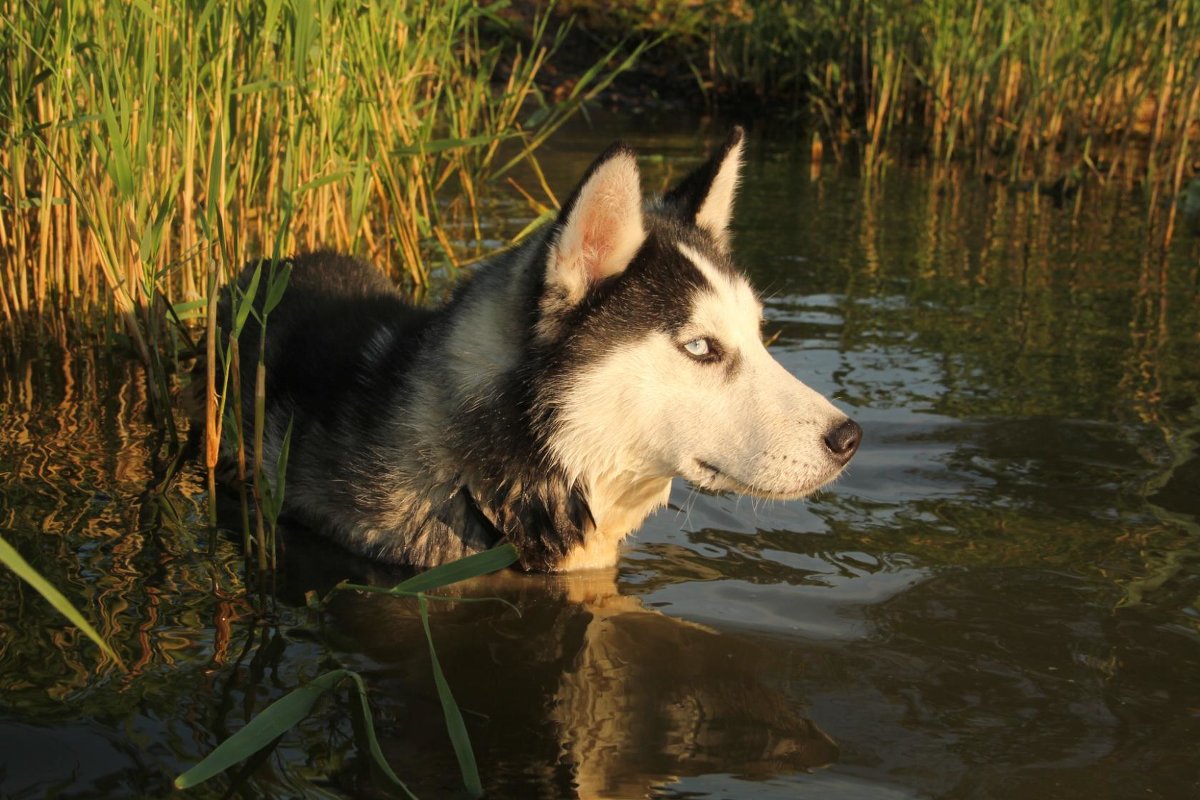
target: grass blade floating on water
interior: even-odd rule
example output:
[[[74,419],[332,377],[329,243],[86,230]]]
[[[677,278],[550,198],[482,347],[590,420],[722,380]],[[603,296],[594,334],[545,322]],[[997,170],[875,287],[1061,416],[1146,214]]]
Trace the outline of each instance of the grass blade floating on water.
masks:
[[[62,615],[78,628],[94,642],[124,671],[125,667],[120,658],[68,599],[34,569],[4,538],[0,536],[0,561],[40,594]]]
[[[175,779],[174,784],[177,789],[191,788],[219,774],[268,746],[307,716],[316,702],[323,693],[335,687],[338,681],[355,674],[344,668],[325,673],[308,684],[293,691],[271,704],[245,726],[227,739],[197,765]]]
[[[366,741],[360,742],[360,747],[365,745],[372,758],[373,766],[397,789],[401,791],[412,800],[417,800],[416,796],[408,788],[398,777],[387,762],[384,756],[374,729],[373,717],[368,701],[368,694],[365,684],[360,675],[351,671],[348,676],[352,678],[359,701],[357,708],[357,715],[362,738]]]
[[[515,563],[519,557],[517,550],[510,542],[500,546],[427,570],[388,589],[344,582],[338,584],[338,589],[407,595],[425,592],[503,569]]]
[[[432,638],[429,622],[427,601],[423,594],[417,594],[419,610],[429,648],[433,673],[447,728],[460,768],[466,789],[472,797],[478,798],[484,796],[473,751],[461,712],[456,703],[448,683],[443,675]]]

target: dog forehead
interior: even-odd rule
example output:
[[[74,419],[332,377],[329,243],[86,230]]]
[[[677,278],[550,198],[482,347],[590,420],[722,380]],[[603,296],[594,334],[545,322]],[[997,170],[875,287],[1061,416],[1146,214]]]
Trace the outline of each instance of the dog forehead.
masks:
[[[761,303],[746,277],[739,272],[718,266],[709,256],[687,243],[677,242],[676,249],[703,277],[709,289],[693,307],[697,324],[727,326],[740,324],[752,326],[757,331],[763,308]]]

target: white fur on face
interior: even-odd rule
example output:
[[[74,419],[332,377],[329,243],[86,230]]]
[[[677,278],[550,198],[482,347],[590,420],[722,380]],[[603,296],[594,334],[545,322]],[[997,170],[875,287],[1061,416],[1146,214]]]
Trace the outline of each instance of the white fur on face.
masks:
[[[565,400],[561,417],[563,429],[553,442],[561,464],[591,483],[599,476],[621,472],[649,477],[682,476],[704,489],[782,498],[805,496],[836,477],[842,468],[826,447],[823,437],[846,417],[827,400],[792,376],[767,353],[760,336],[761,305],[743,277],[723,273],[692,249],[680,245],[680,249],[713,286],[695,296],[690,322],[674,337],[660,331],[619,348],[584,373]],[[681,347],[689,341],[704,337],[714,340],[724,356],[718,363],[701,363],[689,357]]]
[[[734,200],[739,180],[744,140],[739,140],[728,152],[722,162],[705,199],[698,211],[695,222],[697,226],[708,231],[723,250],[728,250],[728,229],[732,216]]]
[[[550,253],[548,282],[562,288],[568,303],[574,304],[582,300],[590,286],[625,269],[645,238],[642,220],[640,178],[635,159],[631,152],[619,152],[599,165],[583,186]]]

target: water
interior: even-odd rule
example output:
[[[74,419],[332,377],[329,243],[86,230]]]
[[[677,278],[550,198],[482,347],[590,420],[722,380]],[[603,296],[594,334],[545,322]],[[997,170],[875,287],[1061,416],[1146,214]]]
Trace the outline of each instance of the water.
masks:
[[[675,488],[672,508],[652,517],[628,547],[617,576],[496,576],[461,591],[510,599],[523,615],[494,603],[440,604],[431,620],[440,660],[467,719],[485,786],[493,797],[848,798],[973,797],[1190,797],[1200,791],[1200,320],[1196,241],[1183,237],[1161,258],[1136,196],[1089,187],[1060,209],[1048,198],[959,175],[896,167],[869,191],[850,169],[810,176],[807,159],[780,130],[753,142],[736,226],[739,257],[764,293],[776,357],[864,424],[866,441],[844,479],[807,502],[769,504]],[[398,774],[425,799],[461,791],[414,607],[392,598],[337,595],[325,613],[305,607],[305,591],[325,592],[340,578],[394,583],[401,574],[367,565],[293,531],[273,614],[262,617],[245,591],[238,543],[205,532],[202,475],[190,464],[164,493],[156,489],[164,473],[139,371],[98,344],[42,344],[0,350],[0,532],[91,617],[132,669],[96,673],[96,650],[15,579],[0,576],[0,795],[13,798],[165,796],[173,779],[275,698],[333,666],[351,667],[366,676],[385,753]],[[246,796],[363,796],[375,793],[344,694],[326,703],[252,772]],[[563,194],[616,127],[644,152],[648,187],[684,172],[702,147],[694,133],[624,120],[606,130],[561,135],[545,159],[550,181]],[[496,200],[494,237],[518,228],[523,209]],[[220,796],[224,779],[194,793]]]

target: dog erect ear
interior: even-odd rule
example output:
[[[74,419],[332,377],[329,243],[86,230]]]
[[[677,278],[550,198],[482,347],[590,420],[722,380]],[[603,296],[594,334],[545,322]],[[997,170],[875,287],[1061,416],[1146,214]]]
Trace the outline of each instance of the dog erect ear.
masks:
[[[708,232],[722,249],[728,250],[728,228],[732,216],[734,199],[739,180],[744,142],[744,130],[737,125],[720,149],[703,165],[690,174],[673,190],[664,197],[664,203],[680,210],[687,219]]]
[[[557,222],[547,266],[547,287],[557,289],[561,300],[572,306],[582,301],[590,287],[624,270],[644,241],[640,179],[634,151],[623,143],[615,143],[592,164],[581,183],[564,207]]]

